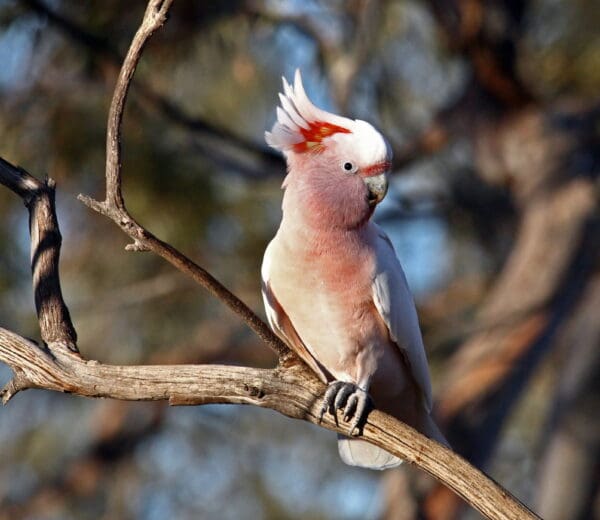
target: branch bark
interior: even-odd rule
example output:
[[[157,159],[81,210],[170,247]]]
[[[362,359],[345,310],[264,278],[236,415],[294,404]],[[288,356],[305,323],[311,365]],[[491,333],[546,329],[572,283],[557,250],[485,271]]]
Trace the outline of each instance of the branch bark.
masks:
[[[93,360],[86,360],[67,350],[44,349],[8,330],[0,328],[0,361],[7,363],[19,376],[19,388],[43,388],[90,397],[103,397],[131,400],[168,400],[171,405],[198,405],[212,403],[235,404],[248,404],[273,409],[289,417],[310,422],[342,434],[347,432],[346,424],[326,414],[320,422],[321,396],[326,388],[306,366],[299,364],[284,368],[266,369],[216,365],[128,366],[105,365]],[[363,429],[364,439],[391,452],[443,482],[489,519],[533,519],[537,517],[502,488],[455,453],[384,413],[373,409]],[[2,398],[5,402],[12,396],[5,388]]]
[[[43,340],[47,343],[60,343],[77,353],[77,335],[71,319],[69,311],[63,299],[58,269],[61,244],[62,240],[55,211],[55,183],[51,178],[42,182],[25,171],[0,158],[0,182],[19,195],[23,200],[30,214],[31,260],[35,304]]]

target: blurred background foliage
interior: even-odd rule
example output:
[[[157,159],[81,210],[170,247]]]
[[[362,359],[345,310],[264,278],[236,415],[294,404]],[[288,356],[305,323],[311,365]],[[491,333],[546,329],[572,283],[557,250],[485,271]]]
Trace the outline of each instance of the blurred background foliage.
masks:
[[[148,45],[137,71],[124,119],[124,195],[133,214],[150,230],[200,263],[261,314],[259,271],[262,252],[278,226],[284,163],[264,145],[262,134],[274,120],[281,74],[289,78],[300,66],[311,98],[323,108],[372,121],[388,136],[396,155],[391,191],[375,216],[391,235],[416,298],[431,365],[440,423],[454,447],[548,519],[600,519],[599,464],[600,297],[598,207],[600,154],[600,6],[596,0],[355,0],[307,1],[231,0],[215,2],[176,1],[167,23]],[[95,401],[29,390],[0,411],[0,519],[121,519],[194,518],[335,519],[474,518],[454,497],[409,467],[381,474],[341,465],[331,433],[259,409],[209,406],[171,410],[163,404]],[[84,356],[110,363],[232,363],[271,367],[275,358],[229,311],[155,256],[124,252],[125,238],[113,224],[86,209],[75,197],[79,192],[99,196],[103,189],[105,120],[120,62],[140,21],[145,3],[141,1],[5,0],[0,4],[0,155],[39,176],[49,175],[58,182],[57,207],[63,236],[62,283]],[[39,337],[31,292],[26,210],[12,192],[0,189],[0,324],[26,336]],[[2,365],[0,379],[7,381],[11,372]]]

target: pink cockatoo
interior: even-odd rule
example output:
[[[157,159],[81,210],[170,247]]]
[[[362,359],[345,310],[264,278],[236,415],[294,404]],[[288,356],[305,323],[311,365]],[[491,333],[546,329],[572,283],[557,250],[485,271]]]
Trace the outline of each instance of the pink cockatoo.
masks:
[[[340,457],[347,464],[377,469],[389,468],[400,464],[401,460],[387,452],[355,437],[368,409],[369,394],[377,408],[398,418],[431,438],[445,442],[431,416],[432,396],[428,367],[415,306],[402,269],[389,238],[381,228],[370,220],[376,205],[384,198],[387,190],[387,178],[391,165],[391,151],[382,135],[369,123],[338,116],[315,107],[305,94],[300,74],[297,70],[293,87],[284,78],[276,122],[271,131],[265,133],[267,144],[285,154],[288,172],[283,184],[282,221],[276,235],[267,247],[262,265],[263,297],[270,326],[308,365],[328,387],[321,413],[343,411],[344,420],[349,422],[349,437],[340,436],[338,442]]]

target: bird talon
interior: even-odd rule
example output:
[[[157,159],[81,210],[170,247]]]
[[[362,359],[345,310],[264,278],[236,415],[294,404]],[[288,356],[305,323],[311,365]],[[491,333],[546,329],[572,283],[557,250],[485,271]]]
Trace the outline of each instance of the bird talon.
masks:
[[[333,415],[337,426],[337,417],[335,409],[335,403],[336,397],[339,391],[340,383],[339,381],[335,381],[329,384],[323,398],[323,403],[320,412],[319,423],[322,422],[323,417],[326,412],[328,412]]]
[[[353,395],[354,389],[353,385],[345,384],[341,385],[337,385],[340,387],[338,388],[334,403],[334,410],[339,410],[345,408],[347,403],[349,399]]]
[[[347,422],[351,419],[355,412],[357,408],[358,400],[358,396],[354,393],[348,400],[346,404],[346,406],[344,410],[344,420]]]
[[[350,426],[349,431],[349,435],[352,437],[358,436],[360,434],[360,430],[359,425],[361,421],[362,417],[356,416]]]
[[[371,402],[369,395],[363,389],[352,383],[338,381],[334,381],[329,384],[323,398],[323,403],[320,411],[319,422],[321,422],[326,412],[330,412],[334,419],[337,426],[338,424],[337,410],[343,410],[342,415],[344,422],[352,421],[349,426],[349,435],[354,436],[359,435],[361,430],[360,426],[366,418]]]

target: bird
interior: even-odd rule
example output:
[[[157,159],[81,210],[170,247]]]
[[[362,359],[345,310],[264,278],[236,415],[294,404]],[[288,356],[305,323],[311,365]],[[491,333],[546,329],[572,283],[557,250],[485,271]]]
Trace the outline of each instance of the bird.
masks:
[[[282,218],[277,232],[266,248],[261,268],[262,294],[268,323],[274,332],[327,384],[321,414],[330,413],[336,417],[339,409],[348,425],[347,435],[338,435],[338,451],[343,462],[350,465],[380,470],[398,466],[403,460],[359,438],[360,428],[372,406],[401,420],[427,436],[445,444],[445,440],[432,417],[432,392],[428,365],[415,305],[405,275],[388,236],[371,218],[376,207],[386,195],[392,162],[391,148],[382,134],[366,121],[339,116],[316,107],[305,92],[300,71],[296,69],[293,86],[284,78],[274,125],[265,135],[266,144],[285,155],[287,173],[283,181]]]

